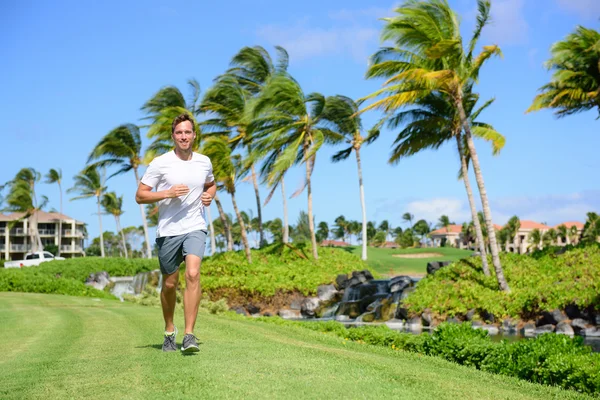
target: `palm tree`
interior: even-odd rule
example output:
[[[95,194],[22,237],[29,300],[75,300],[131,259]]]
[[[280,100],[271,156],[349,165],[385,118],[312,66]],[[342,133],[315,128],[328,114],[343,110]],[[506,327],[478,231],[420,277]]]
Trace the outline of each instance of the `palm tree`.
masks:
[[[8,228],[9,230],[14,223],[23,220],[27,220],[28,228],[27,236],[29,236],[33,252],[43,250],[43,246],[41,240],[38,229],[38,212],[48,204],[48,197],[42,196],[42,201],[38,203],[34,185],[41,180],[41,174],[33,168],[23,168],[17,172],[14,179],[8,182],[8,193],[4,201],[7,206],[2,210],[4,211],[24,213],[20,218],[12,222]]]
[[[539,229],[536,228],[531,231],[529,235],[529,243],[528,250],[532,247],[535,249],[539,249],[539,246],[542,241],[542,235]]]
[[[63,196],[61,184],[62,182],[62,169],[50,169],[48,173],[46,174],[45,179],[46,177],[45,183],[50,184],[57,183],[59,188],[60,200],[60,213],[63,214]],[[58,246],[57,256],[61,256],[62,236],[62,218],[59,218],[58,241],[59,245]]]
[[[286,74],[277,74],[272,77],[262,91],[255,104],[254,113],[255,118],[250,126],[249,131],[258,137],[257,147],[266,147],[280,152],[277,156],[269,175],[269,182],[277,181],[293,164],[304,163],[306,171],[305,185],[295,194],[299,194],[306,186],[308,201],[308,221],[311,234],[311,241],[314,259],[318,259],[318,252],[314,226],[311,176],[313,172],[317,153],[323,143],[328,142],[333,144],[341,140],[342,136],[328,128],[322,121],[323,111],[326,107],[326,100],[323,95],[316,93],[305,95],[300,86],[296,81]]]
[[[566,243],[568,240],[568,228],[563,223],[556,228],[557,236],[560,240],[561,244]]]
[[[597,242],[600,235],[600,215],[594,212],[588,212],[586,222],[585,222],[581,237],[581,242],[588,244]]]
[[[409,224],[409,228],[412,228],[413,224],[412,222],[414,218],[414,215],[408,212],[407,212],[402,215],[402,219],[403,221],[408,223]]]
[[[378,230],[384,232],[386,236],[386,242],[388,237],[391,227],[388,220],[384,220],[379,224],[378,229]]]
[[[449,226],[454,224],[454,222],[450,222],[450,218],[446,215],[443,215],[439,218],[437,226],[440,228],[445,228],[448,233],[449,231]]]
[[[103,167],[115,165],[121,168],[110,176],[109,179],[114,176],[133,171],[135,176],[136,186],[140,184],[140,179],[138,169],[143,163],[142,158],[142,145],[140,131],[139,127],[133,124],[123,124],[112,130],[102,138],[94,148],[88,158],[88,164],[95,161],[97,165]],[[151,259],[152,253],[148,230],[147,218],[144,205],[140,203],[139,207],[142,219],[146,246],[146,257]]]
[[[218,185],[228,193],[231,197],[233,206],[241,232],[241,238],[248,262],[252,263],[250,248],[247,236],[246,225],[238,208],[235,196],[236,191],[235,186],[239,179],[243,178],[241,160],[241,156],[232,154],[231,149],[228,145],[226,138],[217,136],[206,138],[202,148],[202,153],[208,156],[212,162],[215,179]]]
[[[329,237],[329,227],[327,223],[328,222],[322,221],[318,224],[318,228],[316,233],[319,243],[320,243],[325,240]]]
[[[128,258],[128,254],[126,241],[125,236],[120,224],[120,217],[123,213],[122,206],[123,196],[117,196],[115,192],[105,193],[102,197],[101,204],[105,212],[114,216],[117,230],[121,236],[123,249],[125,258]]]
[[[568,234],[569,242],[572,244],[577,244],[577,243],[579,236],[579,232],[577,226],[574,225],[569,229]]]
[[[334,220],[335,226],[334,234],[336,235],[336,238],[341,238],[344,242],[347,231],[348,222],[343,215],[340,215]]]
[[[336,162],[347,159],[353,151],[356,157],[360,198],[362,213],[362,259],[367,261],[367,226],[366,207],[363,182],[360,152],[363,144],[370,144],[378,137],[380,132],[377,125],[368,132],[367,135],[363,136],[362,120],[358,114],[359,109],[358,104],[349,97],[338,95],[339,96],[328,97],[326,101],[326,106],[322,117],[325,122],[329,122],[335,130],[343,135],[343,140],[347,147],[332,156],[332,161]]]
[[[73,187],[67,190],[68,193],[74,192],[80,195],[70,199],[71,201],[93,197],[96,197],[99,222],[101,257],[105,257],[102,222],[101,203],[101,199],[106,189],[104,175],[104,170],[99,171],[99,167],[94,164],[83,169],[79,174],[74,177],[75,183]]]
[[[508,252],[508,247],[510,243],[514,243],[514,239],[518,232],[520,228],[521,224],[519,218],[516,216],[512,216],[509,220],[503,229],[505,229],[506,235],[506,248]]]
[[[553,245],[556,241],[557,237],[557,231],[552,228],[551,228],[542,235],[542,241],[544,246],[549,246]]]
[[[491,213],[480,164],[475,147],[471,127],[463,105],[465,90],[477,81],[481,68],[486,61],[495,55],[502,55],[498,46],[484,46],[480,55],[474,56],[474,51],[482,31],[490,19],[490,0],[478,0],[478,13],[475,31],[468,45],[468,50],[464,49],[457,16],[445,0],[434,0],[424,1],[408,0],[396,9],[397,16],[385,19],[387,23],[383,30],[382,39],[392,41],[396,47],[380,49],[372,58],[373,63],[366,74],[368,78],[387,77],[384,88],[368,96],[372,98],[385,95],[362,111],[375,108],[382,109],[387,116],[401,107],[413,104],[419,99],[436,92],[442,93],[450,98],[455,105],[461,125],[464,130],[469,153],[480,193],[486,224],[488,228],[492,259],[500,289],[506,291],[510,291],[501,267]]]
[[[595,108],[600,115],[600,67],[599,63],[600,55],[600,32],[577,25],[575,32],[568,35],[565,40],[555,43],[551,49],[552,56],[546,63],[547,68],[554,71],[552,79],[549,83],[540,88],[541,93],[537,95],[527,112],[537,111],[546,108],[554,109],[558,118]]]

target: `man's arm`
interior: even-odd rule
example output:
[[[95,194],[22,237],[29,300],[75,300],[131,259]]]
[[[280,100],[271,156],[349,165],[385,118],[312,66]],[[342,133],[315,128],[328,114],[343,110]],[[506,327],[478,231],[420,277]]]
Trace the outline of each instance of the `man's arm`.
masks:
[[[208,206],[211,204],[212,200],[216,194],[217,186],[216,188],[215,180],[211,182],[205,183],[204,187],[204,191],[201,196],[200,198],[202,202],[203,205]]]
[[[189,192],[189,188],[185,185],[181,184],[172,186],[170,189],[162,191],[153,192],[151,187],[142,183],[140,183],[137,190],[135,198],[138,204],[151,204],[167,198],[172,198],[182,196]]]

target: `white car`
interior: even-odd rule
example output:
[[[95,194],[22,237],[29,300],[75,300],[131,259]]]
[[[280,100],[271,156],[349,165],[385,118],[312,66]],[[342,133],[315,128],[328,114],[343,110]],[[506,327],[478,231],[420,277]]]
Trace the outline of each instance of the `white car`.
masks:
[[[23,267],[36,266],[43,262],[47,261],[58,260],[66,260],[62,257],[56,257],[49,252],[45,251],[39,251],[32,253],[27,253],[24,260],[8,261],[4,263],[4,268],[19,268]]]

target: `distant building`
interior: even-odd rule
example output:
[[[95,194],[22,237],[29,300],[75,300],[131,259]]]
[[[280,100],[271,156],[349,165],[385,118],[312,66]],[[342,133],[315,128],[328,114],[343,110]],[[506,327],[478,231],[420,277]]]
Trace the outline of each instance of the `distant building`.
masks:
[[[551,229],[557,230],[560,225],[564,225],[570,230],[572,226],[577,226],[577,236],[580,236],[584,227],[584,223],[573,221],[565,222],[552,227],[538,222],[523,219],[520,223],[520,227],[512,242],[505,244],[499,244],[505,251],[518,253],[522,254],[528,252],[530,245],[529,239],[531,233],[534,229],[538,229],[541,235]],[[477,248],[476,240],[468,243],[464,237],[461,225],[450,225],[446,228],[441,228],[431,232],[430,236],[435,247],[440,247],[444,244],[448,246],[465,249],[473,249]],[[562,245],[571,244],[571,239],[568,237],[564,239],[559,238],[557,244]],[[502,226],[494,224],[496,231],[502,230]]]
[[[384,245],[382,246],[385,248],[395,249],[400,247],[398,243],[391,241],[386,241]]]
[[[53,244],[60,247],[61,256],[67,258],[79,257],[85,255],[83,248],[86,235],[85,224],[70,217],[63,214],[38,211],[37,213],[38,231],[43,245]],[[19,220],[25,213],[0,214],[0,257],[6,260],[16,260],[23,259],[26,253],[32,250],[31,240],[28,234],[28,221],[25,219],[15,223],[9,231],[8,226],[12,221]],[[61,243],[59,243],[59,221],[62,221],[62,232]]]
[[[323,240],[320,245],[326,247],[345,247],[350,246],[350,244],[346,242],[342,241],[330,240]]]

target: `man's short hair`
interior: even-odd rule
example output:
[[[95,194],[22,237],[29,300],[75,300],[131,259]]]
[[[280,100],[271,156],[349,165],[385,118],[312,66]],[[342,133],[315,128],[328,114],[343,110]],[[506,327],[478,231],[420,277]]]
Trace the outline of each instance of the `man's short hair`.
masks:
[[[192,125],[192,129],[195,133],[195,124],[192,118],[189,114],[185,113],[183,113],[179,115],[173,120],[172,127],[172,133],[174,133],[176,126],[181,123],[185,121],[190,121]]]

